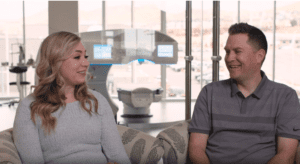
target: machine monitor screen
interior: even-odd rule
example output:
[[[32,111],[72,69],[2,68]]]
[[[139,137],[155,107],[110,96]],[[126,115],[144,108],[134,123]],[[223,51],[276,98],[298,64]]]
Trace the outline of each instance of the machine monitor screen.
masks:
[[[158,45],[158,49],[157,56],[160,57],[173,57],[173,45]]]
[[[112,57],[112,47],[111,45],[107,45],[95,44],[93,48],[94,48],[94,59],[111,59]]]
[[[140,59],[151,61],[156,64],[173,64],[177,63],[178,59],[178,44],[176,40],[165,34],[158,31],[151,30],[145,29],[116,29],[112,30],[108,30],[87,32],[80,33],[82,43],[85,47],[87,51],[90,56],[88,60],[91,65],[97,65],[120,64],[127,64],[133,61]]]

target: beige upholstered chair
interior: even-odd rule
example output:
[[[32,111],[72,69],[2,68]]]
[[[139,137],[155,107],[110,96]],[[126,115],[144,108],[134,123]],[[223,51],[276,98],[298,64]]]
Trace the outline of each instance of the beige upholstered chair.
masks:
[[[166,164],[181,164],[188,163],[187,160],[188,160],[187,156],[188,144],[189,137],[188,130],[188,126],[190,122],[190,120],[188,121],[183,121],[168,128],[160,132],[157,137],[158,138],[162,140],[164,148],[163,163]],[[298,145],[298,148],[295,160],[297,164],[300,164],[300,148]]]
[[[182,164],[186,163],[188,146],[188,141],[189,137],[188,130],[188,126],[190,121],[183,121],[181,122],[176,124],[160,132],[157,136],[157,138],[158,138],[162,141],[164,149],[163,162],[165,164]]]
[[[157,138],[151,136],[145,133],[125,126],[117,125],[117,127],[127,154],[132,164],[153,164],[158,163],[162,156],[163,156],[164,152],[161,141]],[[11,128],[0,132],[0,164],[22,164],[16,148],[14,144],[12,136],[13,134],[13,128]]]

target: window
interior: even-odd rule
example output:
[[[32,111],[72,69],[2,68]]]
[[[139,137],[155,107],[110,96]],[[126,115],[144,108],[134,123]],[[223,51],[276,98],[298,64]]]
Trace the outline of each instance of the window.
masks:
[[[0,63],[9,62],[9,66],[11,64],[12,60],[17,61],[17,58],[12,56],[10,52],[17,51],[19,47],[12,47],[12,44],[21,44],[23,43],[22,36],[22,2],[16,2],[2,1],[0,7],[0,18],[1,22],[0,31],[0,45],[2,48],[0,49],[2,56],[1,54]],[[11,80],[15,81],[16,77],[14,74],[10,74],[8,70],[9,70],[8,66],[2,66],[1,64],[1,84],[0,91],[1,89],[0,95],[5,96],[10,95],[11,92],[16,92],[16,88],[12,87],[11,88],[8,84]]]
[[[268,44],[268,51],[264,62],[262,66],[262,69],[266,74],[269,79],[272,80],[273,72],[273,50],[270,46],[273,42],[273,17],[274,9],[273,11],[274,6],[274,2],[272,1],[265,1],[261,2],[260,7],[258,7],[253,3],[249,1],[241,1],[240,3],[241,7],[240,12],[241,10],[241,22],[246,22],[251,25],[252,25],[261,29],[266,36]]]
[[[0,20],[1,24],[0,31],[0,46],[2,47],[0,50],[2,55],[4,56],[0,58],[0,62],[3,63],[8,62],[9,66],[1,66],[1,81],[0,94],[5,97],[9,96],[18,97],[19,95],[16,85],[9,85],[9,82],[16,82],[16,74],[10,73],[9,68],[10,65],[16,66],[19,62],[19,53],[20,51],[19,46],[22,46],[25,51],[25,57],[26,61],[22,61],[26,63],[31,58],[36,60],[36,56],[41,42],[48,34],[48,2],[44,1],[40,2],[26,1],[24,6],[25,10],[25,46],[23,46],[23,3],[22,1],[13,1],[15,2],[2,1],[0,7]],[[31,85],[34,85],[34,74],[35,68],[29,67],[26,73],[26,78],[24,75],[22,79],[31,83],[26,86],[26,96],[29,92]],[[39,6],[38,8],[35,6]]]
[[[99,31],[102,30],[102,1],[78,1],[78,17],[79,28],[79,32]]]
[[[8,72],[11,65],[16,66],[19,62],[19,53],[20,51],[19,46],[23,46],[23,1],[1,1],[0,4],[0,52],[1,56],[0,61],[0,97],[10,98],[19,97],[19,93],[16,85],[9,85],[10,82],[16,82],[16,74]],[[26,1],[24,6],[25,10],[25,48],[25,56],[26,60],[22,62],[27,63],[28,59],[32,58],[35,62],[38,50],[40,45],[42,41],[48,34],[48,1]],[[0,131],[7,129],[12,127],[13,125],[17,104],[15,104],[12,110],[5,110],[9,108],[4,107],[4,110],[1,110]],[[29,66],[26,75],[26,81],[30,82],[30,85],[27,85],[25,92],[26,96],[29,94],[31,85],[34,85],[35,68]],[[25,80],[25,74],[23,74],[23,80]],[[4,64],[8,62],[8,65]]]
[[[25,50],[26,60],[25,62],[27,63],[29,59],[33,59],[35,62],[36,60],[39,48],[43,40],[49,35],[48,20],[48,2],[46,1],[26,1],[25,4],[25,31],[26,29],[25,38]],[[26,81],[30,82],[30,85],[26,85],[26,93],[29,94],[32,85],[35,85],[35,70],[36,69],[31,66],[27,69],[26,76]],[[17,94],[18,96],[18,92],[17,90]],[[38,7],[35,6],[40,6]]]
[[[300,38],[299,26],[299,22],[300,18],[299,14],[300,8],[296,6],[300,6],[300,1],[290,1],[284,2],[279,0],[276,4],[276,37],[275,56],[276,54],[275,63],[275,81],[286,84],[296,90],[300,98],[300,77],[299,73],[300,67],[298,63],[300,59],[299,47],[296,40]],[[288,44],[284,41],[289,40]],[[272,55],[269,52],[268,55]],[[280,44],[284,43],[286,44]]]

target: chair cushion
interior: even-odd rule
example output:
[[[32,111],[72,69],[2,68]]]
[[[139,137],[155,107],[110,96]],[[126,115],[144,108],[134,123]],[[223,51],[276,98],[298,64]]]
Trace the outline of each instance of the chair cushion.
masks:
[[[17,164],[21,164],[21,159],[20,161],[19,155],[15,146],[13,142],[12,133],[12,128],[5,130],[0,132],[0,164],[10,164],[8,163]]]
[[[151,136],[143,132],[127,127],[119,125],[117,125],[118,130],[121,137],[122,141],[123,144],[127,154],[131,162],[132,163],[136,164],[141,163],[158,163],[158,162],[162,157],[164,153],[162,142],[157,138]]]
[[[190,120],[186,121],[184,121],[176,124],[160,132],[157,136],[157,138],[161,139],[163,143],[164,147],[164,151],[163,160],[164,164],[177,164],[186,163],[187,158],[187,151],[189,135],[188,132],[188,127]]]

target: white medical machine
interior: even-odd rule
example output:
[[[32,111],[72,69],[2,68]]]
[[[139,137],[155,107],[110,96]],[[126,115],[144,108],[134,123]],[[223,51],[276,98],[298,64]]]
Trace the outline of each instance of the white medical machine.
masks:
[[[144,29],[119,29],[115,30],[109,30],[89,32],[80,33],[80,36],[89,56],[88,60],[90,61],[89,71],[92,75],[92,79],[88,81],[88,87],[99,92],[105,97],[106,97],[112,109],[115,116],[118,110],[117,105],[112,100],[108,93],[106,83],[109,71],[112,66],[116,64],[127,64],[135,60],[142,62],[145,60],[149,60],[156,64],[176,64],[178,59],[178,43],[173,39],[165,34],[157,31]],[[150,117],[150,106],[152,102],[157,102],[161,100],[163,89],[161,88],[151,88],[135,85],[135,87],[118,88],[118,99],[124,103],[124,113],[121,117]]]

